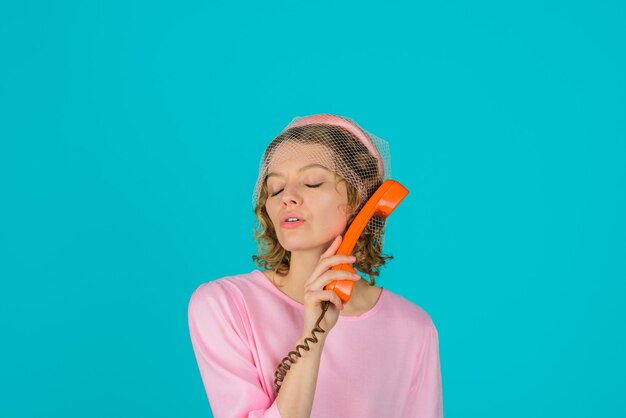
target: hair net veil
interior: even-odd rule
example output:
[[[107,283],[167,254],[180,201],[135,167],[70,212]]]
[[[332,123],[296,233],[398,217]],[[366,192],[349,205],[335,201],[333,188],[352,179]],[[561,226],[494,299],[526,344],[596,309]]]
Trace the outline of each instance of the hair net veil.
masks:
[[[308,116],[297,116],[270,142],[259,164],[258,176],[252,198],[253,207],[257,206],[261,191],[271,167],[287,159],[296,157],[307,162],[321,164],[352,185],[357,192],[358,209],[362,208],[365,203],[384,181],[391,178],[391,170],[389,146],[388,142],[365,130],[349,117],[327,114],[316,114]],[[385,219],[373,216],[368,224],[368,230],[383,248]]]

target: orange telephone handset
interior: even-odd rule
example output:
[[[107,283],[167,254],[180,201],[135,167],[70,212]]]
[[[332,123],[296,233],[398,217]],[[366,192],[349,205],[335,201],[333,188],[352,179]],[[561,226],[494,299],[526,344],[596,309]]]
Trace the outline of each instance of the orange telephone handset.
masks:
[[[374,216],[386,218],[400,203],[408,194],[408,190],[398,182],[394,180],[386,180],[378,189],[366,203],[354,220],[346,232],[339,247],[335,253],[339,255],[351,255],[357,241],[370,219]],[[351,280],[334,280],[324,287],[325,290],[333,290],[345,304],[350,299],[353,287],[355,282]],[[331,267],[332,270],[342,270],[356,273],[350,264],[342,264]]]

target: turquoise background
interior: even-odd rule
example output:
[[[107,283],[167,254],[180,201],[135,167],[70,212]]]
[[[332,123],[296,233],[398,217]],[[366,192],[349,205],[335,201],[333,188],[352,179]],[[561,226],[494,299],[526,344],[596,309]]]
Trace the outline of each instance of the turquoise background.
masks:
[[[626,116],[625,3],[616,1],[430,2],[173,2],[151,1],[52,2],[20,1],[0,5],[0,264],[1,376],[0,417],[208,417],[209,407],[187,332],[187,300],[202,282],[254,269],[251,194],[263,148],[293,117],[317,113],[345,114],[391,144],[393,176],[411,191],[389,221],[384,251],[394,257],[377,283],[413,301],[429,312],[439,332],[445,417],[625,417],[626,175]]]

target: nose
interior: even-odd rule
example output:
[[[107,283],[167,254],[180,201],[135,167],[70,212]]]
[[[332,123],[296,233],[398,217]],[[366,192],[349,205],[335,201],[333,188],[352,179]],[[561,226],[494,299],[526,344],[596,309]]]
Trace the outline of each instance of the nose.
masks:
[[[300,204],[302,199],[301,198],[294,187],[291,187],[285,186],[283,191],[282,194],[282,198],[283,204],[287,206],[292,205],[298,205]]]

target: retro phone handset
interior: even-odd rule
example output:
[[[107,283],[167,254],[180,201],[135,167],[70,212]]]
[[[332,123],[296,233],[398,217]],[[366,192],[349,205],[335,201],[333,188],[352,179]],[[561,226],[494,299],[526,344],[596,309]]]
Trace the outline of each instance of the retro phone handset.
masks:
[[[337,255],[351,255],[357,241],[370,219],[374,216],[385,218],[393,211],[408,194],[408,190],[396,180],[386,180],[369,199],[355,218],[343,237],[342,242],[336,252]],[[281,389],[278,382],[282,382],[290,367],[289,363],[295,363],[296,359],[291,356],[302,357],[298,349],[311,350],[307,342],[318,343],[315,332],[326,333],[319,325],[330,305],[330,301],[323,301],[322,306],[323,312],[316,322],[316,326],[312,331],[312,337],[307,337],[304,341],[304,345],[300,344],[283,359],[276,372],[274,381],[276,393]],[[349,280],[335,280],[325,286],[323,290],[333,290],[345,304],[349,301],[355,281]],[[334,270],[342,270],[355,273],[354,269],[347,263],[330,267]]]

